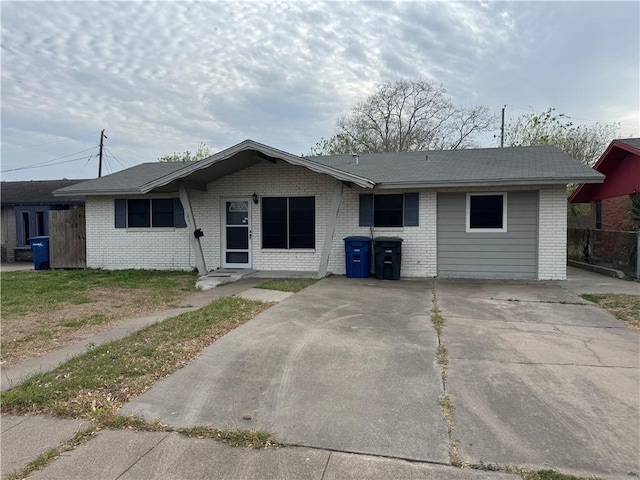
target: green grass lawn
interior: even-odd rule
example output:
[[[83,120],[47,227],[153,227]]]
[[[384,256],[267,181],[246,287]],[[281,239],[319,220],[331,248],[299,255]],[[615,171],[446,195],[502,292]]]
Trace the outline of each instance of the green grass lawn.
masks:
[[[252,318],[270,304],[234,297],[224,297],[201,309],[170,318],[142,329],[125,338],[90,349],[85,353],[71,359],[52,371],[34,376],[15,388],[2,394],[2,411],[15,414],[38,413],[75,417],[91,415],[98,411],[112,413],[126,402],[148,389],[157,381],[190,362],[204,348],[232,329]]]
[[[62,347],[103,330],[123,319],[130,318],[173,306],[195,291],[196,274],[190,272],[131,270],[112,271],[94,270],[54,270],[34,272],[3,272],[0,277],[2,322],[3,332],[1,342],[3,367],[7,368],[53,349]]]
[[[89,291],[101,288],[114,288],[127,290],[143,288],[169,298],[179,298],[182,292],[195,291],[196,274],[188,272],[137,270],[119,270],[115,271],[97,270],[51,270],[35,272],[3,272],[0,279],[2,293],[1,304],[3,317],[46,311],[54,311],[68,304],[81,304],[90,302]]]
[[[580,296],[587,300],[595,303],[602,307],[611,313],[617,318],[626,322],[629,328],[640,333],[640,295],[616,294],[584,294]]]

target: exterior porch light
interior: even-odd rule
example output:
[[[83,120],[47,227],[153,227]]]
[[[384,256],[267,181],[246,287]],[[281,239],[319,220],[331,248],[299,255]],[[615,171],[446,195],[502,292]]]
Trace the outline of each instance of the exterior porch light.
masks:
[[[258,196],[255,192],[254,192],[252,196],[252,200],[255,205],[257,205],[259,201]]]

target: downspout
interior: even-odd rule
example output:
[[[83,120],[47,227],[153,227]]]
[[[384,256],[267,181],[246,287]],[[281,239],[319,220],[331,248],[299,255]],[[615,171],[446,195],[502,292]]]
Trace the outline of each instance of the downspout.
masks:
[[[195,254],[196,265],[199,275],[206,275],[208,272],[205,261],[202,248],[200,242],[200,238],[202,235],[202,231],[197,228],[190,203],[188,192],[184,185],[179,185],[179,196],[184,212],[184,217],[189,231],[194,232],[189,237],[190,244]]]
[[[337,223],[338,214],[342,196],[343,188],[343,183],[340,181],[336,181],[330,211],[327,227],[325,231],[324,243],[318,272],[318,278],[323,278],[327,276],[328,268],[328,263],[332,246]]]

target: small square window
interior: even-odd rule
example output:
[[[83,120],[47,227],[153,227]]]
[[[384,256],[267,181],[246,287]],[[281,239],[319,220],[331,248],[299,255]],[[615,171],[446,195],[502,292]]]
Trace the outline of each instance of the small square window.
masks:
[[[467,194],[466,209],[466,231],[479,233],[486,232],[507,232],[507,193],[493,193],[471,194]]]

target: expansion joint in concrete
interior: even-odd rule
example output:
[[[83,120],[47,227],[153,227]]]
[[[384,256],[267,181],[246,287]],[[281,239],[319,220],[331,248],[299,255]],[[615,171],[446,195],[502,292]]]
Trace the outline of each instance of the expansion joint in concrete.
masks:
[[[157,443],[152,446],[134,462],[125,470],[115,479],[117,480],[121,478],[130,470],[144,458],[170,435],[167,432]]]
[[[326,463],[325,464],[322,473],[321,480],[324,480],[328,467],[330,460],[331,460],[332,452],[329,452]]]

